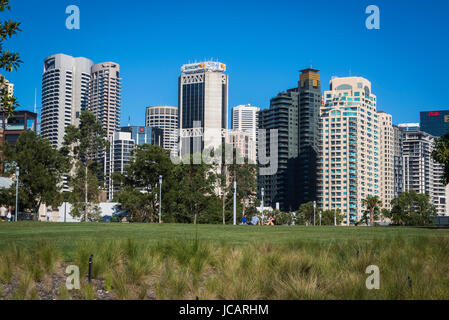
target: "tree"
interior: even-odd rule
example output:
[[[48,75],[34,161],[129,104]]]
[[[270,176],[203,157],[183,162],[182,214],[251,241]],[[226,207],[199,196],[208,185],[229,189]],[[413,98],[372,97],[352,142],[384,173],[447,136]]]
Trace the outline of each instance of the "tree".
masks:
[[[232,220],[234,185],[235,180],[237,183],[237,206],[238,212],[241,212],[241,216],[247,214],[247,208],[256,206],[257,200],[257,181],[258,167],[254,164],[250,164],[247,158],[243,158],[236,148],[232,148],[232,163],[226,163],[226,153],[226,149],[230,149],[230,145],[222,144],[221,151],[223,156],[222,159],[221,168],[217,166],[213,169],[217,172],[222,171],[216,175],[219,183],[221,202],[222,200],[222,221],[224,225],[230,216]],[[237,162],[238,157],[242,161]]]
[[[173,171],[174,175],[173,178],[175,183],[171,189],[167,194],[169,205],[171,206],[170,211],[176,215],[178,221],[190,222],[197,223],[199,217],[206,213],[211,207],[211,203],[216,197],[215,192],[217,177],[211,165],[201,162],[201,164],[188,164],[183,163],[176,166]],[[193,155],[190,155],[191,163],[194,157]]]
[[[436,207],[431,203],[428,195],[424,194],[420,194],[413,190],[401,194],[391,202],[392,208],[389,218],[396,224],[401,225],[418,226],[431,225],[433,222],[433,218],[437,215]]]
[[[84,221],[88,222],[89,200],[89,181],[95,183],[89,174],[89,171],[95,174],[98,174],[98,156],[109,146],[105,138],[105,132],[100,121],[97,120],[95,115],[89,111],[83,110],[80,116],[80,125],[77,127],[70,125],[65,128],[66,133],[64,138],[63,147],[63,152],[68,155],[72,156],[74,161],[73,165],[77,168],[75,179],[82,179],[84,182],[84,188],[81,190],[77,188],[72,191],[74,192],[83,192],[84,198]],[[79,170],[82,166],[84,170],[84,177],[80,177]],[[74,195],[72,199],[79,199],[81,195]]]
[[[174,166],[169,157],[169,152],[158,146],[146,144],[136,147],[132,152],[131,160],[129,164],[125,169],[125,174],[117,174],[113,176],[114,183],[123,185],[118,197],[122,209],[128,211],[129,217],[131,221],[142,222],[155,222],[158,216],[159,196],[159,176],[163,176],[162,192],[164,199],[173,184],[172,179]]]
[[[296,214],[298,224],[302,224],[303,225],[308,224],[313,225],[314,221],[314,209],[313,202],[307,202],[309,203],[305,203],[301,204]],[[316,218],[318,218],[318,212],[316,212]]]
[[[87,217],[87,221],[94,221],[96,222],[100,220],[99,208],[98,204],[100,191],[100,185],[97,174],[94,170],[89,170],[87,178],[87,203],[85,200],[86,193],[85,192],[86,183],[85,174],[85,169],[81,162],[76,162],[74,171],[68,181],[68,185],[71,189],[71,191],[68,200],[72,205],[71,215],[74,217]]]
[[[362,200],[362,203],[365,207],[364,216],[362,220],[367,221],[368,221],[369,218],[369,224],[370,226],[374,226],[374,222],[376,218],[378,218],[380,210],[380,206],[383,205],[378,196],[368,196],[367,198]]]
[[[234,160],[232,164],[228,165],[227,170],[229,174],[229,181],[227,189],[228,193],[228,198],[233,199],[234,187],[234,181],[237,182],[237,200],[240,204],[242,208],[242,215],[245,215],[247,206],[254,205],[257,198],[257,179],[258,169],[256,165],[248,163],[248,159],[243,159],[243,164],[237,164],[237,158],[236,153],[238,152],[236,148],[233,151],[234,156]]]
[[[322,213],[322,225],[334,226],[334,219],[336,216],[336,224],[337,226],[341,224],[343,220],[343,214],[342,214],[340,209],[335,209],[337,210],[324,210]]]
[[[19,32],[23,30],[19,29],[20,23],[10,19],[7,21],[3,21],[0,25],[0,68],[8,72],[12,72],[13,70],[17,70],[20,65],[23,61],[20,58],[18,53],[12,52],[4,49],[4,42],[9,39],[10,39]],[[16,98],[8,93],[8,89],[6,85],[6,81],[4,77],[0,75],[0,104],[1,108],[0,113],[6,114],[8,118],[12,115],[18,105]],[[0,0],[0,12],[4,12],[6,10],[10,10],[9,0]]]
[[[21,205],[33,210],[36,218],[40,205],[44,203],[51,205],[58,205],[61,199],[60,194],[63,174],[67,171],[68,165],[68,160],[60,151],[53,149],[48,141],[37,135],[32,131],[26,131],[20,135],[14,146],[4,145],[3,150],[6,162],[11,163],[15,163],[20,169],[20,182],[19,186]],[[12,174],[15,172],[15,166],[11,166],[9,173]]]
[[[435,140],[435,147],[432,154],[434,160],[444,165],[444,171],[442,179],[442,181],[445,185],[449,184],[449,134],[448,134],[440,138],[436,139]]]

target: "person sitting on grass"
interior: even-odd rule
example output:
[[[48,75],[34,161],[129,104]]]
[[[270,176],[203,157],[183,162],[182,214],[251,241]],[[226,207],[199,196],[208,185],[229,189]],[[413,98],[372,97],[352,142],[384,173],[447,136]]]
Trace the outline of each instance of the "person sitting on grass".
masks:
[[[260,225],[260,220],[258,216],[257,215],[257,214],[253,216],[251,220],[250,225]]]
[[[268,218],[268,221],[264,224],[267,225],[273,226],[275,225],[274,222],[275,221],[274,217],[270,214]]]
[[[248,220],[246,215],[243,215],[242,220],[241,218],[242,225],[248,225]]]

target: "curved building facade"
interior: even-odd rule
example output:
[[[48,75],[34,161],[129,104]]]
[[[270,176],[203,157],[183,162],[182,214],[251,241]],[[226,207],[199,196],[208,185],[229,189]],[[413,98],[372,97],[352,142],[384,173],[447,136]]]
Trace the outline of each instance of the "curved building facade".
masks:
[[[174,106],[151,106],[146,108],[146,127],[154,127],[158,128],[163,129],[163,146],[166,150],[170,150],[172,152],[177,152],[177,144],[178,136],[177,138],[178,120],[178,108]]]
[[[81,110],[87,110],[89,105],[89,84],[91,77],[91,69],[93,62],[86,58],[75,58],[71,56],[63,54],[55,54],[44,59],[44,70],[42,78],[42,95],[41,128],[41,136],[49,140],[52,146],[58,148],[62,146],[65,130],[68,125],[78,125]]]
[[[109,137],[113,136],[114,132],[118,131],[120,124],[121,102],[121,89],[120,66],[119,64],[112,62],[105,62],[94,65],[91,70],[90,93],[90,101],[89,110],[95,114],[97,118],[102,124],[108,138]]]

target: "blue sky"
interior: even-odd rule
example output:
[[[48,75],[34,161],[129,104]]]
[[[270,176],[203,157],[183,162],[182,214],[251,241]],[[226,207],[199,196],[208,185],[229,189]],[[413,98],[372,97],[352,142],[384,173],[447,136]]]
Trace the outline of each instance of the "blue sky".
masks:
[[[449,108],[448,96],[449,54],[449,1],[361,0],[268,1],[264,0],[217,1],[87,0],[11,0],[12,12],[0,14],[0,19],[11,17],[21,22],[23,31],[6,45],[6,49],[20,52],[24,63],[19,71],[4,75],[15,84],[15,92],[23,109],[33,110],[35,87],[38,91],[38,105],[40,105],[41,80],[44,57],[57,53],[87,57],[96,63],[110,61],[120,63],[123,81],[122,124],[126,125],[130,116],[132,125],[144,125],[145,106],[162,104],[177,105],[177,81],[181,65],[190,61],[213,58],[227,64],[230,78],[229,108],[239,104],[251,104],[265,108],[269,106],[269,100],[280,91],[296,86],[300,69],[308,67],[312,61],[313,67],[321,70],[322,90],[327,90],[332,76],[363,76],[372,82],[373,92],[378,98],[378,108],[392,114],[394,123],[419,122],[419,111]],[[65,10],[68,5],[78,5],[81,13],[81,30],[68,30],[65,26],[66,15]],[[373,3],[380,8],[380,30],[367,30],[365,8]]]

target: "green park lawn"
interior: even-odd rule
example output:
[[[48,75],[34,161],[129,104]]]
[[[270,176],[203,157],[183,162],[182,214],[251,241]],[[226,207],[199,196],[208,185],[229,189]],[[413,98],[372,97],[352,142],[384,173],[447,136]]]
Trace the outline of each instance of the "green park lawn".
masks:
[[[379,227],[371,228],[367,227],[289,226],[277,226],[273,227],[263,226],[245,226],[201,225],[196,226],[188,224],[127,224],[111,223],[107,224],[85,223],[46,223],[20,222],[18,223],[0,223],[0,244],[14,242],[21,245],[28,246],[40,241],[47,241],[69,255],[74,250],[77,243],[85,241],[105,241],[133,239],[140,243],[152,243],[162,240],[176,239],[181,241],[198,239],[205,242],[220,245],[224,243],[240,247],[250,244],[260,244],[264,243],[279,244],[284,244],[297,241],[315,242],[317,241],[322,243],[338,241],[351,242],[368,241],[401,237],[405,239],[414,239],[424,237],[434,237],[438,236],[449,237],[449,230],[439,230],[422,228],[400,227]]]

